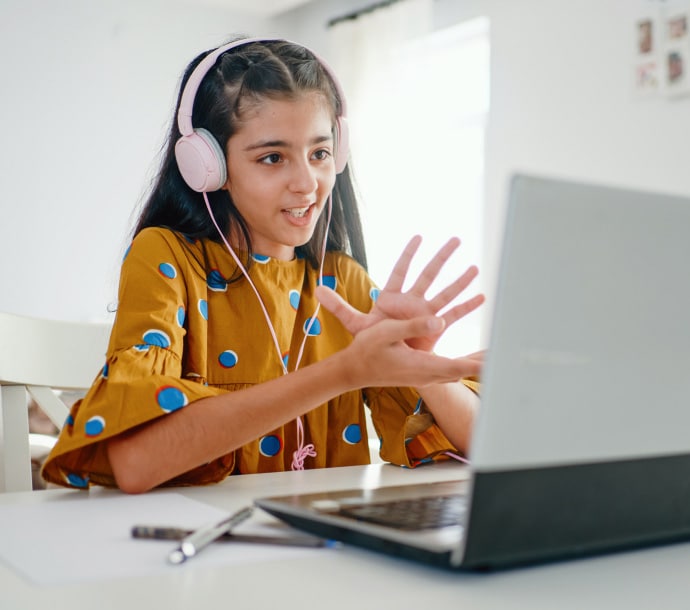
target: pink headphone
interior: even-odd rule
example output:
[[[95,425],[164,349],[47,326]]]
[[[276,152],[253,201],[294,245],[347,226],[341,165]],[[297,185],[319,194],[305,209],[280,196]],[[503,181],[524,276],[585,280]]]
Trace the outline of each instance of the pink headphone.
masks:
[[[222,46],[210,53],[199,63],[190,76],[182,93],[178,114],[178,125],[181,135],[175,146],[175,154],[179,170],[186,183],[196,192],[209,192],[219,190],[227,181],[227,172],[226,159],[221,146],[207,129],[199,128],[195,129],[192,124],[192,113],[195,96],[202,80],[221,54],[234,48],[255,42],[266,42],[283,39],[246,38]],[[333,71],[322,58],[312,51],[332,81],[341,105],[341,113],[336,119],[335,152],[336,173],[341,173],[347,164],[349,149],[349,140],[346,115],[346,103],[343,91]]]

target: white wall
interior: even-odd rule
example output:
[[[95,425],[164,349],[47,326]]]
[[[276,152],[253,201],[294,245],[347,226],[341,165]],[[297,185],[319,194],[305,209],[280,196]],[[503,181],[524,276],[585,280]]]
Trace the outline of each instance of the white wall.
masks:
[[[155,168],[155,160],[171,117],[178,79],[187,62],[200,51],[221,43],[235,33],[264,33],[267,22],[212,8],[198,9],[184,3],[131,0],[2,0],[0,7],[0,56],[4,57],[0,123],[3,144],[0,153],[0,310],[42,317],[74,320],[107,319],[106,307],[115,300],[120,259],[130,227],[130,216]]]
[[[0,310],[65,319],[101,319],[115,295],[118,268],[131,213],[146,184],[167,125],[178,76],[192,55],[238,32],[279,35],[302,41],[327,55],[326,21],[371,3],[367,0],[318,0],[269,22],[215,9],[133,0],[4,0],[0,5],[0,52],[5,59],[0,128],[4,145],[0,150]],[[487,143],[486,221],[488,250],[483,272],[491,274],[495,264],[508,178],[515,169],[690,195],[690,99],[636,99],[632,93],[631,65],[634,21],[645,2],[630,0],[435,0],[437,28],[482,14],[491,19],[492,69],[491,115]]]
[[[434,27],[441,28],[482,15],[490,18],[491,62],[491,108],[487,134],[485,239],[486,253],[483,263],[484,283],[490,293],[493,284],[499,251],[509,177],[519,171],[690,195],[690,97],[672,99],[635,97],[633,90],[634,23],[650,7],[660,6],[658,1],[640,0],[434,0]],[[292,18],[282,22],[295,36],[314,45],[326,45],[325,26],[328,19],[372,3],[359,0],[320,0],[292,13]],[[664,5],[690,6],[689,0],[670,0]]]
[[[659,6],[658,2],[627,0],[520,0],[516,1],[494,0],[436,0],[438,18],[449,23],[480,12],[491,19],[491,107],[487,138],[486,224],[487,254],[484,263],[487,273],[493,273],[496,262],[509,176],[517,170],[686,195],[690,197],[690,97],[671,99],[661,97],[642,99],[634,94],[633,75],[634,23],[650,7]],[[684,0],[676,3],[690,8],[690,3]],[[664,237],[651,235],[649,239],[660,240]]]

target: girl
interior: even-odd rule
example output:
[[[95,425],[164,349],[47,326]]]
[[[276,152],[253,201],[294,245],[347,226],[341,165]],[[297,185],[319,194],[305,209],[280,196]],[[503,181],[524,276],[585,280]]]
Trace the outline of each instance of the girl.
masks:
[[[361,227],[348,167],[344,95],[326,64],[306,48],[286,41],[243,39],[198,56],[186,70],[159,176],[143,209],[122,266],[118,309],[104,367],[82,402],[76,403],[42,472],[49,482],[84,488],[93,483],[138,493],[160,485],[189,485],[216,482],[231,474],[363,464],[370,462],[363,405],[370,407],[383,459],[409,467],[449,452],[466,452],[477,399],[470,377],[479,374],[480,356],[447,360],[431,353],[444,328],[482,304],[482,295],[452,306],[478,272],[474,266],[430,300],[424,295],[459,242],[452,239],[438,252],[407,292],[402,291],[408,268],[421,239],[415,237],[404,250],[382,292],[368,278]]]

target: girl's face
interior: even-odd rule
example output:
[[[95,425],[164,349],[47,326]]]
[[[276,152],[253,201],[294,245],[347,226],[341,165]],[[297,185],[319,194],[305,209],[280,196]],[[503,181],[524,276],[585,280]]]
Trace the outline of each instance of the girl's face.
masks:
[[[225,186],[248,227],[254,252],[282,260],[292,260],[295,248],[309,241],[335,182],[334,144],[332,134],[332,114],[323,94],[311,91],[294,100],[264,100],[246,110],[238,130],[227,142],[228,181]],[[231,234],[230,238],[237,244],[237,236]]]

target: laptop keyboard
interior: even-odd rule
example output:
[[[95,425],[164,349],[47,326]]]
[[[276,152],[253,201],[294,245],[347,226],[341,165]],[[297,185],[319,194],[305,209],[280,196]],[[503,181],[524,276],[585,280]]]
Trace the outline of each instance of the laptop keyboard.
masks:
[[[467,495],[454,495],[413,498],[351,506],[340,506],[339,514],[363,521],[384,525],[398,529],[409,531],[428,529],[436,529],[447,526],[462,525],[463,521],[463,516],[467,506]]]

